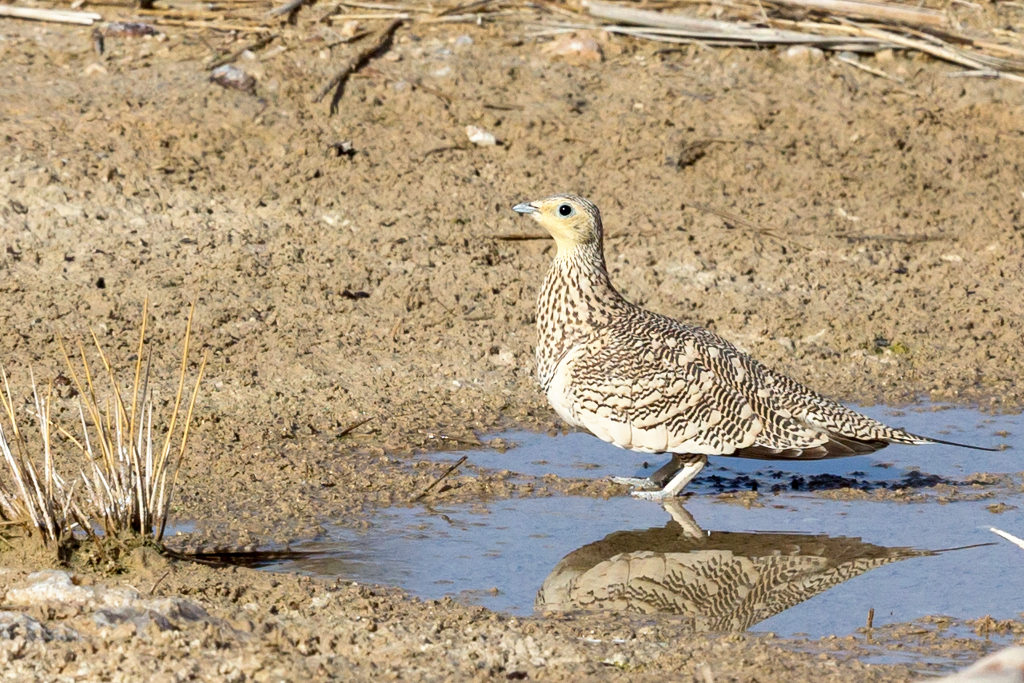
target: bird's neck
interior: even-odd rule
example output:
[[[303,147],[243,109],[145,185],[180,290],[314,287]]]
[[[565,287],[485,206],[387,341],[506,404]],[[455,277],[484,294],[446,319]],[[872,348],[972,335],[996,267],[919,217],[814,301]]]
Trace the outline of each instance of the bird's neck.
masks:
[[[606,268],[601,244],[576,245],[573,249],[560,248],[548,271],[538,298],[537,317],[538,341],[536,352],[538,378],[543,385],[547,384],[563,354],[575,345],[587,339],[629,305],[612,285]]]

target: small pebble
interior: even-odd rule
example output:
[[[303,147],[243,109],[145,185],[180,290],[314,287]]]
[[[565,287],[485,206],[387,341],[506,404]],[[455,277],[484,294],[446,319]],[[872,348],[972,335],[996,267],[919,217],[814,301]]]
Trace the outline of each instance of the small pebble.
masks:
[[[466,133],[470,141],[474,144],[480,146],[495,146],[497,143],[496,137],[491,133],[483,129],[473,125],[466,126]]]
[[[540,51],[552,56],[560,57],[570,62],[580,63],[585,62],[602,62],[603,54],[600,44],[588,31],[564,35],[543,46]]]
[[[793,45],[786,49],[782,54],[783,59],[790,62],[807,64],[822,61],[824,58],[824,53],[821,49],[802,45]]]
[[[256,82],[254,78],[239,68],[229,64],[218,67],[211,72],[210,80],[224,87],[249,92],[254,92]]]
[[[108,73],[107,69],[104,65],[95,62],[90,64],[84,68],[83,73],[85,76],[89,76],[102,75]]]

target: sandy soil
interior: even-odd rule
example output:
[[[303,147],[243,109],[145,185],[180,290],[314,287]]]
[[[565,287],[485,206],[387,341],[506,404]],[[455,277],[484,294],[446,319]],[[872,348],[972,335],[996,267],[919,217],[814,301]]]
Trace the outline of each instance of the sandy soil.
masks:
[[[270,46],[236,63],[257,79],[254,93],[222,88],[207,78],[212,60],[253,40],[171,27],[161,39],[110,37],[98,57],[88,28],[0,22],[0,219],[0,285],[9,303],[0,310],[0,348],[13,385],[27,395],[29,367],[47,379],[61,372],[57,336],[79,339],[92,327],[108,350],[128,365],[144,297],[151,301],[155,366],[169,395],[189,302],[197,301],[195,337],[210,359],[174,518],[197,521],[189,547],[257,547],[312,535],[327,521],[363,524],[378,506],[409,504],[445,467],[409,459],[418,450],[477,444],[477,435],[511,424],[558,428],[532,379],[533,302],[553,246],[548,240],[503,240],[533,230],[508,209],[514,203],[563,190],[586,194],[604,209],[612,276],[629,297],[659,311],[711,327],[772,365],[842,400],[900,402],[924,397],[1014,411],[1024,402],[1021,90],[1002,82],[948,77],[948,65],[895,55],[871,62],[906,81],[901,86],[831,60],[787,60],[777,51],[680,49],[613,39],[602,63],[568,64],[510,29],[404,27],[391,50],[350,81],[336,116],[311,98],[355,48],[326,46],[331,37],[301,16]],[[784,647],[770,637],[689,635],[671,621],[573,617],[513,619],[449,602],[419,602],[392,590],[172,562],[141,549],[116,577],[97,564],[75,566],[80,582],[131,585],[144,595],[185,597],[209,615],[167,631],[153,626],[95,627],[88,608],[32,613],[43,623],[77,629],[75,640],[17,637],[0,643],[5,671],[44,678],[175,677],[282,679],[377,675],[395,678],[701,676],[728,679],[897,680],[914,677],[910,669]],[[609,484],[546,480],[530,484],[466,470],[431,494],[434,500],[474,500],[554,489],[592,495],[622,494]],[[27,572],[51,562],[21,540],[4,545],[0,592],[25,583]],[[501,144],[487,148],[467,143],[467,124],[490,130]]]

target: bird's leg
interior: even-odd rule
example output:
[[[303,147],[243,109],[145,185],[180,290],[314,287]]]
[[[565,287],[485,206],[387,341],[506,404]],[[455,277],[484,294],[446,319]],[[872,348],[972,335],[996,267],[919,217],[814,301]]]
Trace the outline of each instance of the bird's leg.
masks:
[[[679,455],[673,453],[671,459],[664,465],[647,478],[657,487],[663,487],[674,477],[677,472],[685,466],[685,463]]]
[[[663,507],[673,520],[681,529],[684,535],[697,540],[708,538],[708,533],[703,530],[692,516],[675,497],[661,501]]]
[[[631,492],[633,496],[650,500],[662,500],[676,496],[703,468],[707,462],[707,455],[694,455],[687,458],[681,468],[673,475],[671,479],[660,491],[642,490],[636,490]]]
[[[664,487],[667,481],[685,465],[676,453],[672,455],[671,459],[664,465],[648,477],[612,477],[611,481],[615,483],[629,486],[636,489],[647,490],[658,490]]]

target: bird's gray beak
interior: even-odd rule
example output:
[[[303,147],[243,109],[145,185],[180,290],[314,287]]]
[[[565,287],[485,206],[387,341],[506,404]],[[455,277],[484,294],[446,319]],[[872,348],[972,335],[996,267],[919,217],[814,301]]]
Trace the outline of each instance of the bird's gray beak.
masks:
[[[530,214],[537,213],[538,209],[530,203],[521,203],[512,207],[512,210],[518,213],[523,214]]]

